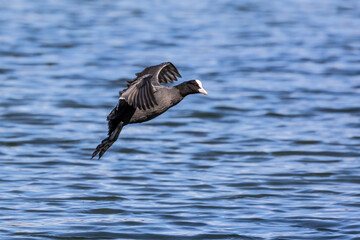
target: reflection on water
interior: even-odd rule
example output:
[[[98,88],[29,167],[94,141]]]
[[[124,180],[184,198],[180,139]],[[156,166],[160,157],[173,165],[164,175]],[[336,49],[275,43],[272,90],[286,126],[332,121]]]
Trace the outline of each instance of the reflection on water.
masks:
[[[31,1],[15,0],[0,7],[0,166],[0,236],[5,239],[354,239],[360,238],[359,209],[360,174],[359,73],[359,5],[357,1],[246,1],[197,2],[119,1]],[[190,96],[163,115],[147,123],[126,126],[119,139],[101,161],[89,160],[93,149],[106,134],[106,116],[116,103],[118,93],[134,75],[144,67],[169,60],[177,66],[184,79],[201,79],[210,96]]]

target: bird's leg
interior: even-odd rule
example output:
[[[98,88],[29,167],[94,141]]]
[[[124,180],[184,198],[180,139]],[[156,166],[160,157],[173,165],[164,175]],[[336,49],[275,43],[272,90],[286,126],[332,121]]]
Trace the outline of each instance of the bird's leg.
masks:
[[[113,143],[117,140],[120,133],[124,125],[125,124],[121,121],[113,132],[98,145],[92,155],[91,159],[94,158],[99,152],[99,158],[98,158],[99,160],[102,156]]]

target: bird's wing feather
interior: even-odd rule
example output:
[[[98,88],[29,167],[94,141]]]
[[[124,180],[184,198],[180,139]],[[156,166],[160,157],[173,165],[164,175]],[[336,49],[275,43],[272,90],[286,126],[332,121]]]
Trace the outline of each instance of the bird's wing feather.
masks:
[[[147,74],[140,77],[139,77],[132,83],[130,85],[127,89],[123,91],[120,97],[120,98],[125,100],[130,106],[144,110],[149,108],[157,104],[156,100],[154,96],[154,91],[153,86],[151,81],[153,76],[154,75],[148,74]]]
[[[128,88],[120,92],[120,98],[125,100],[128,104],[135,108],[143,110],[149,109],[153,107],[157,104],[156,100],[154,96],[154,86],[159,85],[161,83],[165,83],[177,81],[177,77],[181,77],[181,76],[176,68],[173,64],[169,62],[165,62],[158,65],[153,66],[145,68],[142,72],[136,74],[137,78],[132,81],[128,81]]]
[[[153,84],[165,83],[177,81],[177,77],[181,78],[181,76],[178,71],[176,67],[170,62],[165,62],[158,65],[152,66],[146,68],[141,72],[136,74],[137,78],[147,74],[152,74],[153,76],[152,80]]]

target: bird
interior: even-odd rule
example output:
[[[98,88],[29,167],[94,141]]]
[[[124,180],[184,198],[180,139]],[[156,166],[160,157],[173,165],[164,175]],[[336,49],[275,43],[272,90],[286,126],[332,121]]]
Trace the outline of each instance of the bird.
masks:
[[[120,96],[117,104],[107,117],[108,125],[108,136],[97,146],[92,155],[91,160],[97,155],[99,160],[103,155],[112,145],[118,138],[122,128],[128,124],[140,123],[148,121],[158,116],[177,104],[184,99],[187,95],[192,94],[200,93],[208,95],[207,91],[203,87],[201,81],[196,79],[183,82],[177,85],[172,87],[163,84],[172,83],[182,77],[175,66],[170,62],[163,63],[145,68],[142,72],[136,73],[136,78],[131,81],[127,81],[127,88],[118,93]]]

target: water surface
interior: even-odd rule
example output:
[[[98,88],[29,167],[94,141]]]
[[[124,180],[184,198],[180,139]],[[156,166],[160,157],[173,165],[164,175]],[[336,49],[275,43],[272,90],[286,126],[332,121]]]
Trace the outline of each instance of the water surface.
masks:
[[[176,1],[35,1],[15,0],[0,4],[0,234],[2,239],[323,239],[360,239],[360,125],[359,121],[360,67],[360,25],[359,4],[356,0],[304,1]],[[201,79],[210,96],[192,95],[161,116],[147,123],[125,126],[119,139],[100,161],[90,159],[91,153],[107,132],[106,117],[116,103],[119,91],[144,67],[171,60],[177,66],[184,79]]]

